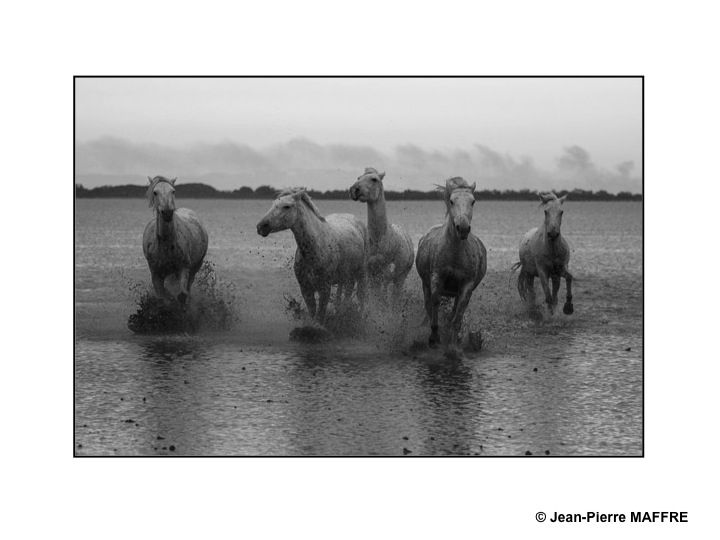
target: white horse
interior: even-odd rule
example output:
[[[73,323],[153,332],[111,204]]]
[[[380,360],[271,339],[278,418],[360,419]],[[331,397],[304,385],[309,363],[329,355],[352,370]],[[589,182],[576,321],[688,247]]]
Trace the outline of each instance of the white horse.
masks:
[[[153,287],[159,298],[174,299],[164,286],[165,278],[172,275],[177,277],[180,289],[177,299],[183,306],[188,298],[194,277],[201,266],[208,247],[208,234],[195,213],[191,210],[184,208],[175,209],[175,178],[170,180],[160,175],[153,178],[148,177],[149,183],[146,195],[150,206],[155,211],[155,218],[147,224],[143,237],[143,251],[151,272]]]
[[[552,192],[539,194],[544,212],[544,221],[541,227],[531,229],[524,235],[519,248],[520,261],[514,265],[513,269],[521,268],[517,283],[518,290],[522,299],[529,302],[533,308],[535,301],[534,278],[538,277],[545,296],[545,301],[551,314],[557,305],[557,295],[562,277],[566,282],[566,301],[562,310],[566,315],[573,314],[572,293],[572,276],[568,270],[570,254],[568,243],[561,235],[561,225],[563,213],[562,206],[568,195],[559,198]],[[549,286],[548,279],[552,280],[552,292]]]
[[[446,206],[446,222],[442,225],[437,225],[430,229],[420,240],[417,251],[416,266],[422,281],[426,313],[431,322],[430,346],[435,347],[439,341],[438,328],[438,312],[441,296],[456,297],[451,320],[452,327],[451,346],[456,349],[464,313],[470,300],[472,293],[484,277],[487,267],[487,256],[486,249],[481,240],[470,232],[473,212],[475,183],[469,186],[463,178],[455,177],[447,180],[445,187],[439,187],[443,193]]]
[[[380,173],[374,168],[366,168],[364,172],[350,188],[350,195],[353,200],[367,203],[367,223],[369,238],[367,257],[368,277],[376,295],[383,292],[383,286],[393,284],[393,300],[396,306],[401,296],[404,282],[413,265],[414,255],[414,246],[409,234],[399,226],[388,222],[383,186],[384,172]]]
[[[367,235],[366,226],[350,214],[333,214],[323,217],[303,187],[281,191],[270,209],[257,225],[257,233],[264,237],[274,232],[291,229],[297,244],[294,265],[294,271],[310,315],[323,324],[332,286],[337,284],[337,305],[342,300],[343,287],[347,298],[349,298],[356,282],[358,299],[364,307],[366,284],[366,271],[365,254]],[[318,296],[317,306],[315,296],[316,292]]]

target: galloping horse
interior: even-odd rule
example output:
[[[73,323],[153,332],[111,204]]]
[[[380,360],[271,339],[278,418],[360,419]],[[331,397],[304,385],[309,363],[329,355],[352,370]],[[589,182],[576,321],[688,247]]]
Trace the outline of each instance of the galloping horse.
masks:
[[[486,249],[480,239],[470,233],[473,212],[475,183],[469,186],[463,178],[455,177],[447,180],[445,187],[438,186],[444,196],[446,207],[446,222],[442,225],[436,225],[425,234],[419,242],[416,260],[416,266],[422,281],[427,316],[431,321],[430,347],[435,347],[439,341],[438,328],[438,312],[441,296],[456,297],[451,320],[452,327],[451,346],[456,348],[463,317],[473,291],[478,285],[486,273],[487,265]]]
[[[365,300],[366,276],[365,252],[367,240],[366,226],[350,214],[333,214],[323,217],[304,188],[292,188],[279,193],[270,209],[257,225],[257,233],[265,237],[274,232],[291,229],[297,244],[294,265],[294,271],[310,315],[323,324],[332,286],[337,284],[337,305],[341,300],[344,287],[348,299],[357,281],[357,295],[362,308]],[[316,291],[318,295],[317,306],[315,296]]]
[[[143,237],[143,251],[151,272],[153,287],[159,298],[174,299],[164,286],[165,278],[173,274],[177,277],[180,289],[177,299],[183,306],[189,296],[189,292],[196,273],[200,269],[208,247],[208,234],[194,212],[185,208],[175,209],[175,178],[170,180],[160,175],[153,178],[148,177],[149,183],[146,195],[150,206],[155,212],[155,218],[147,224]]]
[[[534,278],[539,277],[549,311],[552,314],[557,303],[557,295],[560,285],[561,278],[565,278],[566,284],[566,301],[563,308],[563,312],[568,315],[573,313],[572,295],[572,282],[573,278],[567,268],[570,256],[570,251],[567,242],[561,235],[562,207],[567,195],[559,198],[552,192],[538,194],[541,200],[541,206],[544,210],[544,221],[541,227],[532,229],[526,233],[521,242],[519,250],[520,261],[514,265],[513,269],[521,268],[517,283],[519,294],[524,301],[529,301],[532,307],[535,301]],[[552,293],[549,288],[548,279],[552,279]]]
[[[366,168],[364,172],[350,188],[350,195],[353,200],[362,202],[367,204],[367,224],[369,236],[369,242],[367,256],[368,277],[376,295],[382,291],[383,286],[387,284],[388,290],[393,283],[393,302],[397,305],[401,295],[404,282],[413,265],[414,253],[413,243],[408,233],[397,225],[388,223],[383,185],[384,172],[380,173],[374,168]]]

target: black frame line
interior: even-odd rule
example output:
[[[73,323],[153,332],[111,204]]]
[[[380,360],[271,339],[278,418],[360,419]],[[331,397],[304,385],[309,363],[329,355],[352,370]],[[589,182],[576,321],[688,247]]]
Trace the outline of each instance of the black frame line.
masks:
[[[506,459],[511,458],[526,459],[530,458],[583,459],[645,459],[645,316],[645,138],[645,75],[639,75],[73,75],[73,262],[73,448],[73,458],[111,458],[148,458],[152,459],[173,458],[262,458],[386,458],[415,459],[456,458]],[[121,455],[78,455],[75,428],[76,381],[75,342],[77,338],[75,301],[76,303],[75,282],[76,275],[75,238],[74,234],[76,205],[75,188],[76,158],[75,150],[76,130],[76,79],[92,79],[94,78],[141,79],[281,79],[321,79],[325,78],[338,79],[394,79],[577,79],[630,79],[639,78],[641,82],[641,157],[642,169],[641,188],[642,192],[641,207],[642,233],[642,344],[642,431],[641,454],[636,456],[607,455],[503,455],[481,456],[449,455],[415,456],[383,455],[257,455]]]

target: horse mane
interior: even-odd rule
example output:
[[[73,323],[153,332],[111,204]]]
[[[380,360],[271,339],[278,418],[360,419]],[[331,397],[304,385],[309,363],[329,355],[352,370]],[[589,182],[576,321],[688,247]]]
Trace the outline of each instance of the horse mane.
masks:
[[[164,176],[155,176],[150,182],[146,192],[146,198],[148,199],[149,207],[153,208],[154,204],[154,189],[158,184],[163,182],[168,183],[172,185],[172,181]]]
[[[445,185],[439,184],[435,184],[436,188],[436,191],[441,193],[447,206],[450,201],[450,197],[453,192],[458,189],[472,191],[472,186],[469,185],[466,180],[461,177],[452,177],[446,180]]]
[[[307,188],[303,187],[295,187],[293,188],[286,188],[277,193],[276,198],[278,198],[289,195],[302,201],[307,205],[320,221],[325,222],[325,218],[312,200],[307,192]]]
[[[364,177],[369,175],[373,175],[379,179],[380,180],[384,179],[385,173],[386,172],[379,172],[376,168],[372,167],[365,167],[364,172],[358,177],[358,181]]]
[[[541,207],[549,202],[553,201],[554,200],[558,200],[558,196],[552,191],[547,191],[545,192],[538,192],[538,195],[541,200],[541,204],[539,206]]]

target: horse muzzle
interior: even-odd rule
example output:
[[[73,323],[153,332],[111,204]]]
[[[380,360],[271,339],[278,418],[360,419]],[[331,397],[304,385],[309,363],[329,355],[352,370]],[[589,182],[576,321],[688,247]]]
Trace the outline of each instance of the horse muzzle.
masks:
[[[354,186],[350,188],[350,196],[353,201],[357,201],[361,199],[361,194],[362,196],[360,189]]]
[[[458,237],[462,240],[466,240],[468,238],[471,228],[469,224],[456,224],[455,227],[456,233]]]
[[[270,225],[267,223],[260,222],[257,226],[257,233],[262,236],[266,237],[270,234],[271,230]]]
[[[166,222],[170,222],[173,218],[174,210],[170,209],[165,209],[160,211],[163,220]]]
[[[560,235],[561,234],[557,231],[549,231],[547,234],[550,239],[552,240],[556,240]]]

